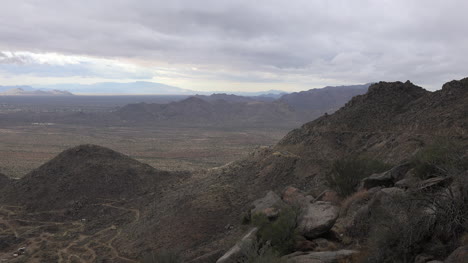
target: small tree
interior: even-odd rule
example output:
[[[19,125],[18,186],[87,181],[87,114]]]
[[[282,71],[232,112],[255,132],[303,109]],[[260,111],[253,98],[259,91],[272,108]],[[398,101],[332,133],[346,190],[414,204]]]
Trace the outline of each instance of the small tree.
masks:
[[[330,187],[331,187],[339,194],[343,197],[347,197],[356,191],[357,186],[358,186],[362,179],[371,175],[371,174],[383,172],[391,168],[391,166],[380,161],[376,160],[369,159],[356,157],[347,157],[349,158],[338,159],[333,162],[331,172],[327,175],[326,179]]]

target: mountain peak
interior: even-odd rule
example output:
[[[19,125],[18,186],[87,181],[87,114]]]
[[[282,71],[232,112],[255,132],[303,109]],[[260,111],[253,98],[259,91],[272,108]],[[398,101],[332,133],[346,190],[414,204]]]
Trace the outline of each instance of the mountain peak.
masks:
[[[464,93],[468,91],[468,78],[466,78],[459,80],[455,80],[445,83],[442,87],[442,91],[446,93],[450,93],[455,94]]]
[[[428,93],[429,92],[421,87],[415,85],[409,80],[403,83],[399,81],[393,82],[380,82],[373,84],[369,87],[368,93],[366,95],[370,97],[377,96],[399,96],[403,94],[414,97],[419,97]]]

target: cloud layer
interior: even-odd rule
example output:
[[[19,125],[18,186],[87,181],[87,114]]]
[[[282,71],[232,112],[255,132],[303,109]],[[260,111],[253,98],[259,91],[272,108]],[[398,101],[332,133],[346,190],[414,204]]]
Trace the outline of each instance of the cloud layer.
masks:
[[[310,88],[336,84],[359,83],[382,80],[410,80],[430,88],[438,88],[442,82],[468,75],[465,69],[468,62],[468,24],[466,20],[467,0],[438,0],[361,0],[351,1],[343,0],[327,1],[298,0],[288,1],[265,0],[253,1],[240,0],[234,1],[213,0],[195,1],[106,0],[96,1],[33,0],[13,1],[2,1],[0,23],[0,80],[20,75],[61,78],[142,79],[160,80],[174,84],[182,84],[184,88],[243,89],[271,86],[293,89]]]

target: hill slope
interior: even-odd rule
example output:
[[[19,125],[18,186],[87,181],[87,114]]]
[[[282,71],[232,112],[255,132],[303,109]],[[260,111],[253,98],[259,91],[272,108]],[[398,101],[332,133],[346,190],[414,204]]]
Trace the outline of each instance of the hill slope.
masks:
[[[139,162],[115,151],[103,147],[92,145],[82,145],[66,150],[48,162],[16,181],[7,188],[5,196],[7,200],[22,203],[34,210],[49,210],[65,208],[75,203],[82,202],[95,203],[98,198],[121,199],[136,196],[157,186],[158,183],[171,179],[170,173],[157,170],[148,165]]]

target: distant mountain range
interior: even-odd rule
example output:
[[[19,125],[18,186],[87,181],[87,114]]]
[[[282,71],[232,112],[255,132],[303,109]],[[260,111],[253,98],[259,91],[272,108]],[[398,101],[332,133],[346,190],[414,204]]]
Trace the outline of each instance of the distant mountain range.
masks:
[[[121,120],[130,123],[148,124],[165,122],[209,124],[257,124],[294,126],[304,122],[312,120],[326,113],[332,113],[337,110],[353,97],[365,93],[370,84],[362,85],[330,87],[283,95],[277,99],[264,96],[255,96],[249,97],[223,93],[209,95],[195,95],[184,100],[165,104],[146,103],[130,104],[119,109],[115,112]]]
[[[36,88],[51,90],[50,89],[66,90],[78,94],[87,94],[91,95],[95,94],[124,95],[147,94],[156,95],[187,95],[196,94],[197,92],[160,83],[139,81],[135,82],[123,83],[110,82],[106,82],[91,84],[63,84],[45,85],[33,86]]]
[[[16,89],[21,89],[25,91],[31,91],[36,90],[30,86],[24,85],[18,85],[16,86],[0,86],[0,92],[5,92],[9,90]]]
[[[220,93],[209,95],[194,95],[182,100],[165,103],[131,103],[109,112],[101,113],[69,113],[65,114],[43,113],[38,113],[34,115],[19,112],[9,117],[5,116],[3,121],[26,122],[43,122],[94,125],[141,125],[145,126],[160,125],[188,125],[243,126],[247,125],[252,126],[285,127],[289,128],[298,126],[302,123],[313,120],[325,114],[331,114],[337,110],[353,97],[365,93],[369,84],[362,85],[329,87],[282,95],[276,99],[277,93],[255,96],[241,96],[232,94]],[[16,87],[0,94],[5,95],[71,95],[71,93],[57,90],[27,90]],[[166,87],[167,92],[173,89]],[[102,83],[98,85],[107,86]]]
[[[4,92],[11,89],[20,88],[26,91],[40,90],[44,91],[53,90],[64,90],[74,94],[97,95],[198,95],[209,95],[215,93],[224,93],[223,91],[207,92],[185,89],[161,83],[141,81],[134,82],[123,83],[113,82],[105,82],[90,84],[76,84],[71,83],[67,84],[37,85],[33,85],[29,86],[25,85],[15,86],[0,86],[0,92]],[[276,99],[285,94],[285,91],[277,90],[266,90],[268,91],[252,92],[232,92],[233,94],[241,96],[257,97],[258,96],[272,98]]]
[[[0,92],[0,96],[73,96],[73,94],[67,91],[59,90],[36,90],[31,88],[25,87],[13,87],[15,88],[8,89],[2,92]]]

